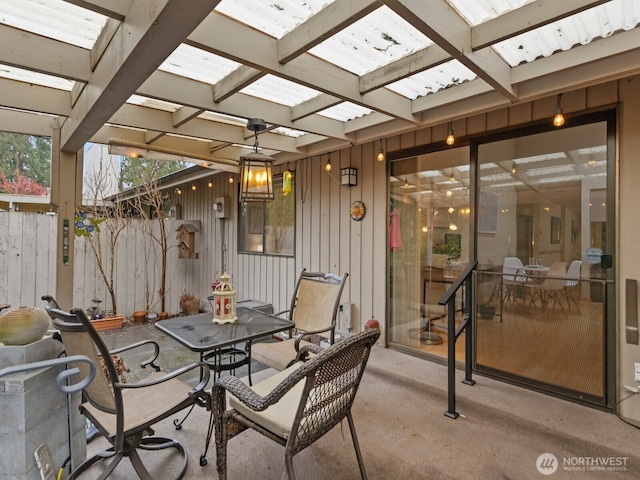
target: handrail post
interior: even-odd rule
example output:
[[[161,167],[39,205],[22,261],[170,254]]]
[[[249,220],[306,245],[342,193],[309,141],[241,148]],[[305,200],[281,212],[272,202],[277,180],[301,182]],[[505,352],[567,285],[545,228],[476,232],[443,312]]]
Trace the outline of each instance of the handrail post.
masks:
[[[448,409],[445,413],[445,416],[455,419],[460,415],[455,410],[455,377],[456,371],[455,364],[456,360],[455,357],[456,347],[455,349],[456,339],[455,312],[455,295],[447,302],[448,320],[447,344],[448,352]]]
[[[472,298],[473,275],[469,275],[465,281],[465,297],[466,309],[465,318],[467,319],[467,323],[465,327],[465,376],[463,383],[470,385],[474,385],[476,381],[472,379],[472,362],[473,354],[472,350],[473,340],[473,328],[475,316],[475,306],[472,302]]]

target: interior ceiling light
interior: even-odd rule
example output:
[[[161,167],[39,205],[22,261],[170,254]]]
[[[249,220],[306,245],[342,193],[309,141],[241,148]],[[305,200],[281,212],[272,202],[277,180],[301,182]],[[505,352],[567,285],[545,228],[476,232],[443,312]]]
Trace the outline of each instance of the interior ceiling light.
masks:
[[[265,155],[259,152],[258,133],[267,129],[266,128],[265,120],[255,118],[249,120],[247,124],[247,128],[254,132],[255,141],[253,146],[254,152],[240,157],[240,171],[241,175],[240,192],[240,201],[246,202],[249,201],[259,202],[270,201],[274,200],[274,196],[272,180],[272,168],[273,158]]]
[[[511,167],[511,174],[514,174],[514,176],[517,172],[517,166],[515,161],[513,161]]]
[[[452,126],[452,122],[449,122],[448,133],[447,137],[446,138],[446,144],[450,146],[454,144],[455,143],[455,139],[454,132]]]
[[[402,187],[404,189],[406,189],[411,188],[410,184],[409,184],[407,179],[405,177],[405,181]]]
[[[454,207],[450,206],[447,211],[448,211],[449,215],[450,214],[454,213],[455,209]]]
[[[380,149],[378,153],[376,158],[378,162],[383,162],[385,159],[385,155],[384,150],[382,144],[382,139],[380,139]]]
[[[558,94],[557,97],[557,105],[555,115],[553,119],[553,122],[554,126],[559,127],[565,124],[565,120],[562,109],[561,104],[561,100],[562,94]]]

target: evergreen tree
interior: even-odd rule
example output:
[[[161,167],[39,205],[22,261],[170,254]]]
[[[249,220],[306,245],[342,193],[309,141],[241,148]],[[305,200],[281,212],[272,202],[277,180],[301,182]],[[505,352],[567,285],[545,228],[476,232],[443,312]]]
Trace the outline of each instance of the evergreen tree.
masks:
[[[48,189],[51,182],[51,139],[47,137],[0,132],[0,173],[6,181],[12,184],[22,184],[29,180]],[[29,193],[27,192],[10,192],[14,193]]]

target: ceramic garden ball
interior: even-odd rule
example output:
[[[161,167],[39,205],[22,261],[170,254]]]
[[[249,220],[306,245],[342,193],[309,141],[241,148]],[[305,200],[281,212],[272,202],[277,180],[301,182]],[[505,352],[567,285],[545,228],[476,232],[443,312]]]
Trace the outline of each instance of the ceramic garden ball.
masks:
[[[44,310],[33,307],[19,307],[0,315],[0,341],[6,345],[26,345],[32,343],[41,339],[51,326],[51,322],[49,316]]]

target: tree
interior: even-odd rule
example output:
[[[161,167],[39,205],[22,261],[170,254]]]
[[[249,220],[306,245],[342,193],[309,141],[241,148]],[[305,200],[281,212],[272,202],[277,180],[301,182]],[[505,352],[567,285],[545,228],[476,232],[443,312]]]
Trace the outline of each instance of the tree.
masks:
[[[41,196],[46,196],[50,193],[47,188],[37,183],[33,180],[23,175],[17,170],[12,179],[8,179],[5,172],[0,172],[0,192],[5,193],[14,194]]]
[[[91,200],[91,204],[83,207],[77,211],[75,222],[75,234],[86,238],[93,253],[97,268],[110,296],[113,312],[117,313],[117,302],[116,287],[114,279],[118,238],[129,224],[130,216],[123,202],[108,202],[104,196],[115,173],[113,163],[107,162],[102,158],[96,169],[85,178],[85,190],[87,195]]]
[[[180,161],[168,161],[128,157],[122,157],[120,168],[119,185],[121,190],[138,187],[142,185],[150,179],[157,179],[188,167],[188,162]]]
[[[167,170],[161,166],[170,162],[155,160],[145,160],[144,168],[135,171],[141,176],[137,178],[139,185],[136,190],[133,202],[135,214],[145,220],[144,227],[145,232],[156,246],[160,255],[160,270],[158,294],[160,298],[161,312],[166,311],[167,278],[167,252],[170,247],[168,239],[167,218],[165,206],[168,199],[159,188],[159,177]],[[151,296],[156,292],[154,285],[152,289],[147,284],[147,309],[151,308]],[[154,222],[158,227],[157,233],[153,228]]]
[[[274,183],[274,200],[265,204],[266,228],[267,237],[270,237],[273,243],[271,253],[282,253],[284,242],[295,223],[295,194],[289,194],[285,195],[279,187]]]
[[[50,188],[51,162],[51,139],[47,137],[19,134],[4,132],[0,132],[0,173],[9,181],[18,181],[20,177],[24,177],[46,188]]]

